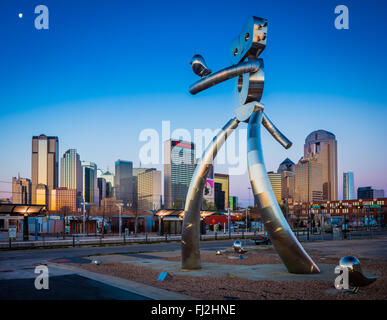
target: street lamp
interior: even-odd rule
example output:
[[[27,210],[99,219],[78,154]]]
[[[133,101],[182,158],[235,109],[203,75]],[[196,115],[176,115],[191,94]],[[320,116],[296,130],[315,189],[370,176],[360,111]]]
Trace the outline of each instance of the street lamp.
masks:
[[[229,237],[231,240],[231,219],[230,212],[231,208],[229,207],[227,208],[228,214],[228,229]]]
[[[122,211],[123,203],[118,203],[116,204],[119,208],[119,237],[121,237],[122,221]]]
[[[85,210],[85,206],[89,204],[90,203],[85,202],[81,202],[81,203],[83,210],[83,236],[86,232],[86,228],[85,223],[86,222],[85,219],[86,221]]]

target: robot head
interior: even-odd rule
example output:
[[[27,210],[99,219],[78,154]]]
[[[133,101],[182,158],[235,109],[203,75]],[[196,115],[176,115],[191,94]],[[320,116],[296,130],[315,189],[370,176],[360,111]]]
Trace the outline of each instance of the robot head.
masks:
[[[266,44],[267,30],[267,20],[263,18],[259,18],[251,15],[248,19],[242,31],[238,37],[233,40],[231,47],[231,58],[232,64],[237,64],[241,62],[246,58],[257,58],[265,48]]]

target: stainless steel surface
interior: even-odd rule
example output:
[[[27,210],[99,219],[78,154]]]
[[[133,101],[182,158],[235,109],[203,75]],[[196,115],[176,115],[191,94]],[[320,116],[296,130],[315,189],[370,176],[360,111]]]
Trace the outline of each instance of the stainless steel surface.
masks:
[[[242,75],[246,73],[255,72],[259,70],[262,66],[259,58],[258,59],[245,62],[225,68],[217,72],[213,73],[206,77],[196,82],[190,87],[189,92],[192,94],[196,94],[202,91],[222,82],[238,76]]]
[[[264,109],[264,105],[259,102],[255,101],[251,102],[246,104],[240,105],[235,109],[235,115],[240,122],[248,122],[248,121],[250,117],[253,112],[258,110],[259,109]]]
[[[264,74],[263,67],[264,69],[263,59],[249,58],[246,63],[250,62],[251,63],[255,63],[261,67],[257,71],[248,73],[244,73],[243,75],[239,75],[237,87],[239,103],[242,105],[247,103],[256,101],[260,101],[263,93],[264,85]]]
[[[319,269],[302,247],[294,235],[283,215],[275,198],[265,167],[262,154],[260,130],[261,123],[280,144],[287,149],[293,144],[283,135],[263,112],[264,107],[260,102],[263,93],[264,83],[263,60],[257,58],[266,47],[267,25],[267,20],[262,18],[250,17],[241,33],[232,43],[231,56],[233,65],[214,73],[210,74],[203,58],[198,55],[194,57],[192,64],[194,72],[200,76],[207,75],[192,85],[189,91],[193,95],[231,78],[238,77],[237,88],[239,99],[239,104],[235,111],[236,118],[232,119],[214,139],[202,156],[202,161],[195,170],[186,199],[182,238],[182,268],[187,269],[195,269],[200,268],[200,250],[199,246],[200,230],[200,208],[204,185],[209,168],[217,152],[230,132],[237,127],[238,122],[248,122],[248,167],[250,179],[255,198],[264,221],[266,230],[273,244],[289,272],[296,273],[320,273]]]
[[[209,170],[218,151],[229,136],[238,125],[239,121],[235,118],[231,119],[213,139],[204,152],[194,172],[187,195],[185,205],[185,212],[184,217],[181,244],[182,242],[182,269],[198,269],[201,267],[200,258],[200,212],[203,193],[203,190]]]
[[[240,240],[236,240],[233,244],[234,251],[240,254],[243,254],[247,252],[247,250],[241,246],[243,245],[242,244]]]
[[[193,72],[199,76],[201,77],[209,75],[212,71],[208,68],[204,59],[201,55],[194,55],[190,63],[192,67]]]
[[[271,121],[265,113],[263,113],[262,118],[262,123],[263,125],[274,138],[276,140],[286,149],[290,148],[292,146],[292,142],[278,130],[278,129]]]
[[[376,277],[368,277],[364,275],[362,269],[360,265],[360,262],[356,257],[352,256],[345,256],[340,259],[339,266],[348,268],[349,284],[351,286],[356,288],[366,286],[376,281]]]
[[[266,47],[267,23],[266,19],[253,16],[248,18],[248,19],[242,31],[232,42],[230,53],[232,65],[238,63],[242,61],[248,57],[258,57]]]
[[[276,250],[289,272],[302,274],[313,273],[319,273],[320,271],[318,267],[305,251],[293,233],[286,220],[281,210],[275,197],[268,177],[263,158],[260,129],[262,120],[262,110],[258,110],[251,115],[249,122],[247,136],[248,141],[247,150],[248,169],[250,180],[257,206],[263,220],[265,229],[269,236]]]

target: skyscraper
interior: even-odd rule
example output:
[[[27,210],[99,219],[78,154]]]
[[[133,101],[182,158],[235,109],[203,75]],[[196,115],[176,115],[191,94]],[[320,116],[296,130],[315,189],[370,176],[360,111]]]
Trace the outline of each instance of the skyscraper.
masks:
[[[137,210],[139,205],[138,190],[138,175],[141,173],[145,172],[147,169],[148,168],[133,168],[132,186],[133,192],[133,203],[132,208],[135,209],[137,208]]]
[[[278,204],[282,204],[282,182],[281,173],[275,173],[271,171],[267,173],[270,182],[275,196],[277,200]]]
[[[49,210],[52,211],[56,211],[58,214],[65,207],[67,207],[68,211],[67,212],[68,214],[73,213],[77,211],[77,196],[76,189],[69,189],[65,187],[60,187],[62,188],[58,188],[51,190],[50,195],[50,201]]]
[[[16,204],[31,204],[31,180],[26,178],[14,177],[12,179],[12,202]]]
[[[301,202],[322,201],[323,195],[322,172],[322,164],[317,162],[317,160],[307,158],[309,159],[301,159],[295,167],[295,201]]]
[[[304,159],[311,158],[316,159],[322,166],[322,178],[323,200],[332,201],[337,200],[338,184],[337,157],[337,142],[334,134],[324,130],[318,130],[309,134],[305,140],[304,151]]]
[[[43,204],[48,206],[50,191],[58,187],[58,154],[59,146],[58,137],[55,136],[49,137],[43,134],[42,135],[33,137],[32,140],[32,182],[31,180],[32,190],[31,196],[32,200],[32,204]]]
[[[99,205],[99,191],[97,183],[97,167],[95,163],[91,162],[82,161],[81,164],[82,168],[83,184],[82,193],[83,201],[89,204],[97,206]]]
[[[278,174],[281,174],[281,199],[286,202],[287,200],[285,199],[294,199],[295,193],[295,165],[293,161],[292,161],[288,158],[286,158],[280,165],[277,171]]]
[[[353,200],[355,199],[354,186],[354,177],[353,172],[344,172],[343,175],[343,200]]]
[[[104,178],[106,181],[106,198],[110,198],[114,196],[114,177],[115,177],[113,173],[109,172],[109,170],[108,170],[105,172],[104,172],[100,169],[98,169],[97,172],[97,177],[100,178]]]
[[[226,174],[215,173],[214,175],[214,179],[215,185],[216,187],[216,184],[220,184],[221,187],[218,187],[218,189],[215,189],[215,204],[219,203],[220,200],[217,198],[220,197],[225,200],[224,201],[223,205],[219,207],[216,205],[219,210],[226,210],[229,206],[229,176],[230,175]],[[221,192],[225,192],[222,196]]]
[[[285,171],[295,172],[295,165],[293,161],[292,161],[288,158],[286,158],[280,165],[277,171],[277,173],[281,173]]]
[[[161,171],[152,168],[138,174],[138,211],[142,211],[159,210],[161,207]]]
[[[115,162],[115,195],[117,200],[121,200],[123,203],[125,208],[128,207],[133,207],[134,203],[133,201],[134,197],[133,192],[133,163],[130,161],[119,160]]]
[[[195,167],[195,148],[194,143],[186,141],[170,139],[164,142],[164,199],[166,208],[175,208],[184,209],[185,200]]]
[[[80,208],[80,204],[82,200],[83,182],[82,167],[80,157],[76,150],[77,149],[70,149],[66,151],[61,159],[61,166],[60,170],[61,174],[60,184],[62,188],[66,188],[70,190],[75,190],[76,192],[77,204],[77,208]]]
[[[101,201],[106,198],[106,182],[105,178],[99,177],[98,176],[97,181],[99,196],[99,204],[101,204]]]

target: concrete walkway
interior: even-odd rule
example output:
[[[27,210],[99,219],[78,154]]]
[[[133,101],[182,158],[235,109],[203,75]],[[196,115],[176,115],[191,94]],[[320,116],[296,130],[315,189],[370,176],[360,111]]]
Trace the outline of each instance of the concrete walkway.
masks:
[[[109,285],[120,289],[125,290],[138,295],[146,297],[153,300],[192,300],[193,298],[187,295],[182,294],[154,287],[140,283],[125,279],[108,275],[91,272],[74,266],[64,264],[52,263],[48,263],[49,268],[53,267],[72,272],[75,274]]]

